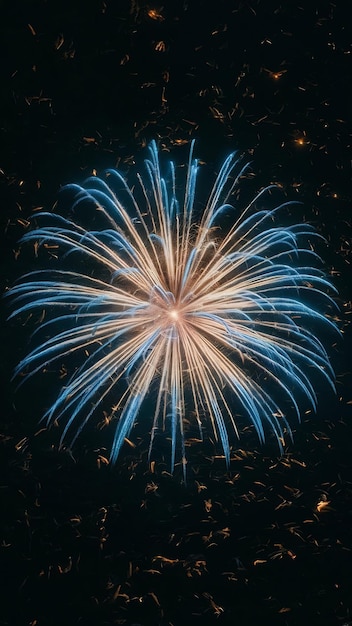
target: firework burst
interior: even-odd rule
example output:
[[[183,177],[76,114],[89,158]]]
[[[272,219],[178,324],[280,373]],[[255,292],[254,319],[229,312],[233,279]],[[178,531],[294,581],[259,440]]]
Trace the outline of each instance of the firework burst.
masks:
[[[333,307],[331,284],[319,268],[319,258],[309,244],[318,235],[307,223],[282,228],[276,224],[276,214],[285,205],[265,208],[272,201],[273,187],[263,189],[242,211],[237,207],[234,193],[246,167],[232,154],[224,162],[199,217],[196,199],[197,161],[194,157],[192,144],[181,203],[177,200],[175,167],[170,161],[165,177],[161,174],[157,146],[152,142],[143,177],[137,173],[137,190],[131,190],[118,170],[107,170],[104,180],[92,175],[82,186],[67,185],[62,192],[74,194],[71,209],[64,214],[40,212],[35,215],[37,226],[22,239],[61,255],[60,265],[28,274],[10,291],[16,305],[13,315],[44,310],[45,317],[35,335],[45,334],[18,366],[17,374],[24,371],[28,376],[74,354],[81,360],[43,418],[49,424],[56,420],[64,422],[62,440],[75,440],[92,415],[112,398],[107,421],[116,423],[110,459],[114,463],[137,418],[146,399],[152,408],[150,450],[157,430],[165,429],[171,437],[171,471],[175,464],[179,441],[182,461],[185,467],[186,423],[193,419],[202,438],[205,423],[209,425],[229,464],[231,436],[238,434],[238,420],[250,419],[262,443],[268,430],[274,433],[281,448],[290,429],[285,416],[288,410],[299,418],[301,406],[316,408],[315,374],[333,387],[333,372],[325,349],[316,333],[337,327],[325,314]],[[90,230],[78,225],[90,221]]]

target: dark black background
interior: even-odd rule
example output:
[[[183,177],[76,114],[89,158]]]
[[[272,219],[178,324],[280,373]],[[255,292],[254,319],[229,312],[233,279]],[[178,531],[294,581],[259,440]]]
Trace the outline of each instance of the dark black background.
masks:
[[[187,488],[178,469],[169,477],[162,453],[153,473],[149,470],[146,454],[148,439],[139,433],[135,450],[127,447],[114,470],[104,464],[104,450],[94,447],[94,434],[88,434],[72,453],[58,450],[59,433],[39,431],[37,407],[46,392],[41,379],[16,395],[10,379],[12,370],[26,349],[28,329],[6,321],[6,309],[2,302],[1,345],[1,471],[0,564],[5,576],[1,585],[0,624],[37,625],[158,624],[164,626],[192,624],[352,625],[352,590],[351,335],[348,324],[351,307],[351,79],[352,35],[349,2],[254,0],[250,2],[192,0],[157,4],[134,1],[18,0],[1,2],[0,165],[1,189],[1,277],[4,291],[30,266],[31,256],[16,257],[17,242],[33,209],[53,206],[60,184],[81,180],[94,169],[119,166],[126,170],[143,159],[146,145],[153,138],[179,162],[186,160],[189,139],[197,138],[196,152],[214,171],[231,150],[247,151],[254,165],[253,192],[272,181],[281,183],[289,197],[304,202],[296,216],[313,222],[329,243],[321,250],[340,294],[341,323],[346,340],[331,347],[331,357],[337,372],[337,402],[330,398],[320,401],[318,415],[304,419],[284,457],[277,458],[275,449],[258,449],[251,432],[244,432],[228,474],[210,446],[194,447]]]

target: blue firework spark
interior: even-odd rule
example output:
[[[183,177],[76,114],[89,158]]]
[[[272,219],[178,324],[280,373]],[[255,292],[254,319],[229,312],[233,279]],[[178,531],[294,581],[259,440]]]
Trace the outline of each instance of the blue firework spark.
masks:
[[[171,438],[171,471],[176,461],[177,442],[181,442],[181,458],[185,466],[186,420],[194,419],[201,437],[206,423],[230,463],[230,438],[238,435],[238,415],[251,421],[262,443],[268,430],[273,431],[281,448],[290,428],[285,416],[287,409],[299,418],[302,404],[316,410],[315,378],[323,379],[333,388],[333,373],[325,347],[312,329],[318,329],[320,336],[330,327],[336,329],[335,323],[326,315],[333,306],[331,283],[319,267],[320,260],[309,243],[318,235],[308,223],[281,228],[276,222],[276,214],[285,205],[265,208],[273,193],[273,186],[262,190],[244,209],[230,202],[246,167],[232,153],[224,162],[199,217],[195,187],[199,166],[191,148],[181,201],[177,198],[175,166],[169,161],[166,176],[161,173],[157,145],[151,142],[144,176],[137,174],[137,189],[130,189],[120,171],[107,170],[103,179],[92,175],[82,186],[70,185],[65,187],[75,198],[67,214],[40,212],[35,215],[37,227],[27,232],[22,241],[45,247],[63,258],[54,266],[25,275],[11,290],[17,315],[36,310],[44,315],[40,328],[46,335],[20,363],[15,373],[25,372],[29,376],[75,353],[80,362],[43,418],[50,425],[55,419],[64,423],[62,439],[74,441],[95,412],[114,398],[107,420],[115,424],[110,460],[114,463],[146,400],[153,405],[150,450],[156,430],[165,428]],[[91,229],[80,225],[90,216]]]

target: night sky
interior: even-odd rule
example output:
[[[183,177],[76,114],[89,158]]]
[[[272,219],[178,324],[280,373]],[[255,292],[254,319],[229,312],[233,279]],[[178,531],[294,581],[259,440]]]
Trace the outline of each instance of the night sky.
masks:
[[[236,149],[251,162],[253,195],[266,184],[279,183],[288,199],[300,201],[292,211],[293,219],[310,221],[327,241],[318,248],[337,289],[342,337],[327,347],[337,375],[337,399],[321,390],[317,415],[309,415],[293,427],[294,439],[281,458],[272,446],[259,447],[251,428],[245,428],[240,441],[234,441],[230,471],[210,442],[192,446],[187,486],[183,485],[181,468],[169,475],[168,448],[161,446],[157,463],[148,466],[148,425],[139,424],[132,438],[136,447],[126,446],[114,469],[106,463],[107,451],[92,427],[71,450],[59,449],[60,428],[46,430],[37,423],[59,382],[58,371],[32,380],[18,390],[11,380],[13,369],[26,352],[31,325],[7,320],[7,301],[1,303],[1,351],[2,409],[0,417],[0,567],[5,575],[0,587],[0,626],[194,625],[352,626],[352,333],[349,327],[352,293],[351,251],[352,31],[349,2],[320,0],[176,1],[158,4],[119,0],[3,0],[0,7],[1,82],[0,99],[0,250],[2,291],[6,291],[20,275],[30,270],[34,260],[31,250],[18,251],[18,241],[28,226],[28,218],[37,207],[52,208],[63,184],[82,181],[93,172],[119,166],[128,176],[141,167],[149,140],[157,140],[161,151],[178,164],[186,162],[190,140],[196,139],[196,155],[214,176],[226,156]]]

